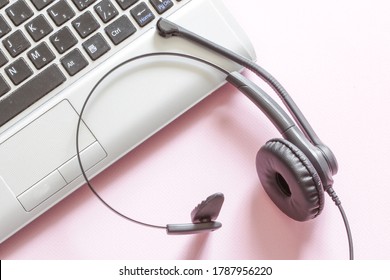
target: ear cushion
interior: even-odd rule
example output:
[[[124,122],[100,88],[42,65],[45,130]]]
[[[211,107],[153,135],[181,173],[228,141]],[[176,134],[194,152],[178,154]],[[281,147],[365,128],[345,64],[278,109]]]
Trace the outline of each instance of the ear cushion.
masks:
[[[259,151],[256,158],[256,166],[259,178],[266,192],[274,203],[278,206],[280,210],[293,219],[299,221],[304,221],[312,219],[321,213],[324,205],[324,193],[322,183],[315,169],[305,154],[294,145],[288,141],[283,139],[272,139],[265,144]]]

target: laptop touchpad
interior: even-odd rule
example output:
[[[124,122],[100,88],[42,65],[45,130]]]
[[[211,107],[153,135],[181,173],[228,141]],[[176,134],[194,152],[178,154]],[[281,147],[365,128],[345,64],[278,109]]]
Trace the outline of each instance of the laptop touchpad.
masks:
[[[4,179],[26,210],[29,211],[57,191],[74,179],[79,175],[75,158],[76,154],[75,144],[76,130],[78,115],[69,102],[64,100],[37,119],[5,141],[0,144],[0,174]],[[89,151],[95,156],[89,163],[89,167],[93,165],[106,156],[106,154],[87,127],[83,124],[81,128],[80,141],[80,150],[85,153]]]

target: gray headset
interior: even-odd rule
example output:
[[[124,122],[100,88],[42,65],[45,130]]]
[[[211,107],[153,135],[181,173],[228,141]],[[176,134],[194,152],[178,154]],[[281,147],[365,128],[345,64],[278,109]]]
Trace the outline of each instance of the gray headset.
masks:
[[[352,237],[348,221],[340,201],[333,188],[333,177],[338,171],[337,161],[331,150],[320,140],[307,120],[287,92],[275,78],[254,62],[208,40],[162,17],[157,23],[158,33],[163,37],[168,38],[174,36],[180,37],[198,44],[223,56],[237,63],[253,72],[266,82],[280,97],[293,119],[261,88],[238,72],[229,72],[210,62],[197,57],[179,53],[162,52],[145,54],[131,58],[118,65],[106,73],[95,85],[85,100],[78,120],[76,138],[76,147],[78,160],[83,176],[93,193],[110,209],[125,219],[145,226],[164,229],[169,234],[190,234],[208,231],[214,231],[222,226],[221,222],[216,221],[224,200],[223,193],[213,194],[199,204],[191,213],[192,223],[184,224],[170,224],[162,226],[145,223],[129,217],[121,213],[108,204],[93,188],[85,172],[80,155],[79,142],[79,133],[83,113],[91,96],[102,81],[113,72],[124,65],[136,60],[156,56],[177,56],[207,64],[226,75],[226,80],[244,94],[268,117],[278,130],[283,138],[269,140],[258,152],[256,158],[256,167],[259,178],[267,194],[280,210],[293,219],[299,221],[306,221],[314,218],[320,214],[324,207],[324,192],[328,193],[339,209],[345,225],[348,238],[350,259],[353,259],[353,248]]]

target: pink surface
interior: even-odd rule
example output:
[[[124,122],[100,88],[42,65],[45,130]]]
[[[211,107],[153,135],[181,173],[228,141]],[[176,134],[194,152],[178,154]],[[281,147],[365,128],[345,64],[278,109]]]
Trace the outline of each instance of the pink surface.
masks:
[[[163,224],[190,221],[189,213],[196,204],[214,192],[220,191],[225,194],[225,203],[219,219],[223,224],[222,229],[211,234],[192,236],[167,236],[164,231],[142,227],[123,220],[104,208],[85,186],[18,233],[0,245],[0,259],[344,259],[348,257],[348,246],[344,228],[339,212],[327,196],[323,214],[314,220],[304,223],[292,221],[278,210],[267,197],[258,180],[254,164],[255,153],[268,139],[279,136],[268,120],[243,96],[230,86],[225,86],[208,98],[95,179],[94,184],[111,203],[129,215],[148,222]],[[334,185],[348,215],[353,233],[356,259],[390,259],[390,209],[388,201],[390,191],[388,179],[390,151],[389,111],[390,99],[390,22],[388,1],[328,1],[321,3],[314,1],[241,1],[225,0],[226,4],[250,37],[257,53],[260,64],[278,78],[288,90],[323,140],[332,148],[341,166]]]

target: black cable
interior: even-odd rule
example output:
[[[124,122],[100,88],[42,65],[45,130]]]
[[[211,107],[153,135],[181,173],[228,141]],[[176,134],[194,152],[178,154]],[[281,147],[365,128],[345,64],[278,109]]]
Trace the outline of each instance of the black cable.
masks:
[[[327,191],[327,192],[334,202],[338,208],[340,212],[343,219],[347,234],[349,246],[349,259],[352,260],[354,259],[354,252],[352,236],[351,230],[349,224],[348,219],[344,210],[341,204],[341,202],[336,193],[332,187],[329,187]]]
[[[219,71],[227,75],[230,73],[222,68],[208,61],[204,60],[200,58],[189,55],[180,53],[166,52],[156,52],[154,53],[148,53],[131,58],[122,62],[111,69],[107,73],[101,77],[91,90],[87,96],[84,102],[81,110],[79,116],[77,125],[76,136],[76,149],[78,162],[83,176],[87,184],[90,189],[101,202],[109,209],[118,215],[125,219],[138,224],[141,225],[153,228],[164,229],[168,228],[165,226],[145,223],[129,217],[120,212],[114,208],[103,199],[97,192],[92,185],[87,175],[82,163],[81,158],[80,152],[79,141],[80,128],[83,114],[90,99],[93,94],[99,85],[111,74],[123,66],[135,61],[149,57],[162,56],[174,56],[189,59],[200,62],[214,68]]]

